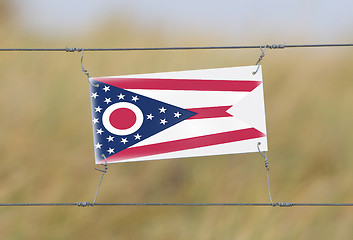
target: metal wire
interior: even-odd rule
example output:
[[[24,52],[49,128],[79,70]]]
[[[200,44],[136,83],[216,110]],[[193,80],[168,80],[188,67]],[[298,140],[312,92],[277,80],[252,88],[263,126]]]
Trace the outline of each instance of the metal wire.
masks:
[[[10,207],[19,206],[77,206],[77,203],[4,203],[0,204],[0,206],[12,206]]]
[[[256,206],[263,207],[353,207],[353,203],[297,203],[287,202],[271,204],[272,203],[95,203],[95,204],[88,202],[78,202],[74,203],[4,203],[0,204],[0,207],[31,207],[68,206],[88,207],[99,206],[147,206],[156,207],[165,206],[188,207],[196,206],[205,207],[215,206],[224,207],[258,207]]]
[[[261,55],[260,55],[258,60],[255,65],[257,65],[257,69],[251,73],[254,75],[257,73],[260,67],[260,64],[262,60],[265,55],[265,51],[267,47],[266,45],[264,48],[260,47],[261,53]]]
[[[265,160],[265,164],[267,179],[268,193],[271,204],[274,205],[273,201],[272,201],[270,185],[270,180],[269,173],[270,169],[269,168],[269,164],[268,159],[265,152],[261,152],[260,148],[258,147],[261,145],[261,141],[260,143],[259,141],[257,145],[258,151],[260,154]]]
[[[102,174],[100,180],[100,181],[96,190],[96,191],[93,203],[92,202],[92,206],[94,206],[97,198],[98,192],[102,182],[104,176],[107,171],[108,167],[107,159],[106,158],[104,154],[102,154],[102,157],[104,157],[105,163],[101,165],[105,166],[104,167],[104,169],[103,170],[96,168],[94,168],[98,171],[102,172]]]
[[[91,82],[91,78],[89,73],[88,72],[84,67],[83,65],[84,53],[84,49],[72,48],[67,48],[68,53],[69,52],[73,52],[76,51],[81,52],[82,50],[81,63],[81,69],[83,73],[87,76],[87,79],[90,85],[92,85],[94,87],[99,87],[99,84],[94,84]]]
[[[289,45],[283,44],[261,45],[235,46],[207,46],[185,47],[147,47],[125,48],[67,48],[69,47],[63,48],[0,48],[0,51],[4,51],[8,52],[12,51],[23,52],[21,51],[28,52],[33,52],[37,51],[44,52],[61,52],[59,51],[68,52],[72,52],[91,51],[159,51],[168,50],[166,51],[173,50],[205,50],[238,49],[253,49],[264,48],[273,49],[296,48],[306,48],[329,47],[352,47],[353,43],[345,43],[343,44],[301,44]]]

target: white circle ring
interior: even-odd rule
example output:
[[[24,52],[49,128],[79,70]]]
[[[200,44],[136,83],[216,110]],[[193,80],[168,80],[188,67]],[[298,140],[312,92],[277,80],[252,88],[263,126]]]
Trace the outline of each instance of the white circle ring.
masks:
[[[110,132],[116,135],[127,135],[131,134],[135,132],[142,126],[143,120],[143,114],[141,110],[135,105],[131,103],[125,102],[120,102],[112,105],[107,108],[103,114],[102,119],[103,124],[106,129]],[[133,126],[127,129],[121,130],[123,129],[118,129],[111,125],[110,120],[109,121],[110,115],[116,110],[121,108],[126,108],[132,111],[133,111],[136,116],[136,121]]]

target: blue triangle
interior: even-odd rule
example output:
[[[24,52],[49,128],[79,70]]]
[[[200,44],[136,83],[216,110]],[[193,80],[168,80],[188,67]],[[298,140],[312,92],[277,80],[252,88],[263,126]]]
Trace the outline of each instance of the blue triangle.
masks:
[[[99,82],[99,87],[91,86],[90,85],[92,114],[93,130],[95,150],[96,160],[103,160],[102,154],[104,154],[107,158],[146,139],[179,123],[197,114],[197,113],[154,99],[117,87]],[[143,117],[142,125],[135,131],[126,135],[119,135],[108,130],[103,123],[103,115],[107,108],[117,103],[123,103],[121,102],[132,104],[142,111]]]

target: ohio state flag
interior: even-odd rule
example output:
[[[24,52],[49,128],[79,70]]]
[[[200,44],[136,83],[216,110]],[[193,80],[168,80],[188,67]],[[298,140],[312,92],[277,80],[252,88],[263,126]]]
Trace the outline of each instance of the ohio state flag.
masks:
[[[95,160],[97,164],[104,162],[104,156],[109,163],[191,157],[254,152],[258,151],[257,144],[261,142],[261,150],[267,151],[267,142],[262,78],[261,67],[256,75],[251,74],[257,66],[172,72],[93,78],[89,80],[94,84],[98,84],[98,87],[90,86],[91,96],[93,132],[94,138]]]

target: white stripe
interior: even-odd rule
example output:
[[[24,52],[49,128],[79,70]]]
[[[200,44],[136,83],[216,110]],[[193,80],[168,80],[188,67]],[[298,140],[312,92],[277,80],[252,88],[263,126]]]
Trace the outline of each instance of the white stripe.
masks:
[[[238,80],[257,81],[261,81],[262,76],[261,75],[261,65],[258,74],[253,75],[252,72],[256,70],[258,66],[245,66],[241,67],[219,68],[213,69],[209,69],[193,70],[183,71],[169,72],[157,73],[141,74],[131,75],[113,76],[111,77],[128,78],[159,78],[180,79],[184,79],[207,80]],[[104,78],[110,78],[109,76]]]

